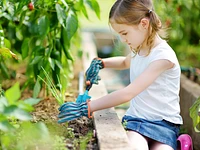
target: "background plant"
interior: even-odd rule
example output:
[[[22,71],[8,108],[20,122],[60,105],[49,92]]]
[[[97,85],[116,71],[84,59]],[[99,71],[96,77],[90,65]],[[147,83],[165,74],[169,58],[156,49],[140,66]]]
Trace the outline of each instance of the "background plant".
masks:
[[[183,66],[192,67],[200,67],[200,51],[199,47],[200,43],[200,11],[200,1],[198,0],[184,1],[186,0],[157,0],[155,1],[154,2],[155,8],[159,15],[160,15],[165,27],[169,28],[168,32],[169,36],[169,42],[170,44],[176,52],[177,55],[181,65]]]
[[[192,118],[193,122],[193,126],[196,132],[200,132],[200,97],[199,97],[190,108],[189,112],[190,110],[190,117]]]
[[[20,87],[19,88],[19,83],[16,83],[16,84],[6,91],[4,95],[6,96],[1,95],[0,98],[0,114],[1,112],[0,119],[0,130],[5,131],[11,131],[15,129],[15,122],[16,124],[18,120],[21,121],[30,121],[32,118],[30,112],[34,110],[32,106],[36,104],[41,100],[39,99],[37,99],[31,98],[23,100],[19,100],[21,96]]]
[[[91,8],[99,18],[99,6],[96,0],[78,0],[74,1],[68,0],[58,0],[54,1],[42,0],[34,0],[30,1],[24,0],[16,1],[18,0],[3,0],[0,4],[0,25],[3,30],[1,37],[4,37],[4,41],[11,47],[6,46],[6,48],[10,49],[18,54],[19,58],[18,62],[28,64],[26,70],[26,75],[28,78],[26,85],[30,87],[35,84],[38,74],[43,78],[45,77],[41,69],[41,65],[49,73],[50,73],[53,81],[58,88],[60,87],[59,80],[65,82],[65,86],[69,81],[70,75],[74,59],[72,53],[76,54],[71,48],[73,43],[76,43],[76,52],[80,44],[80,36],[76,35],[79,28],[79,14],[83,14],[88,19],[87,7]],[[4,64],[4,68],[6,68],[11,64],[15,63],[13,61]],[[11,73],[7,72],[7,76],[2,76],[5,78],[11,78],[10,74]],[[3,70],[3,67],[0,68]]]

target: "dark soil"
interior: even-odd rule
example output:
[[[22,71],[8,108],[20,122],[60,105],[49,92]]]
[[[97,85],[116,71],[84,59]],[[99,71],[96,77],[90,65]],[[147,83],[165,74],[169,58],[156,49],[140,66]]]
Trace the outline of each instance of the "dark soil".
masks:
[[[72,137],[66,137],[65,142],[66,140],[66,147],[69,149],[74,149],[78,150],[80,145],[77,145],[77,147],[74,147],[74,140],[78,140],[81,138],[87,138],[88,133],[92,134],[92,137],[91,135],[89,140],[88,138],[87,150],[97,150],[98,148],[97,141],[94,133],[94,129],[93,122],[92,120],[85,117],[75,120],[68,122],[68,124],[58,124],[57,121],[57,117],[58,113],[59,113],[57,108],[59,107],[55,99],[53,98],[46,98],[46,99],[42,101],[38,104],[35,106],[35,110],[32,114],[34,119],[33,118],[33,122],[37,122],[40,121],[45,122],[48,124],[53,122],[54,125],[56,122],[57,129],[66,130],[65,132],[73,132],[74,136],[75,135],[72,139]],[[64,132],[62,136],[67,135],[69,134]],[[71,98],[74,96],[70,97]]]

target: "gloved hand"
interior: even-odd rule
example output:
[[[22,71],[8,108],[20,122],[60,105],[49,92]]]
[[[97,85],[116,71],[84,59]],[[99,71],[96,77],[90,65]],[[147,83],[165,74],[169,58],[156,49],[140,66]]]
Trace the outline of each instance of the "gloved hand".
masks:
[[[104,68],[104,64],[101,58],[94,58],[91,63],[89,68],[87,69],[86,74],[86,86],[87,84],[86,90],[89,90],[91,88],[92,84],[98,84],[98,81],[101,79],[99,75],[98,77],[99,70]]]
[[[60,114],[59,112],[58,119],[59,117],[58,123],[63,123],[69,121],[74,120],[83,116],[85,116],[89,118],[92,118],[90,111],[90,106],[89,101],[91,100],[87,100],[87,102],[80,103],[74,102],[67,102],[60,106],[62,107],[59,108]]]

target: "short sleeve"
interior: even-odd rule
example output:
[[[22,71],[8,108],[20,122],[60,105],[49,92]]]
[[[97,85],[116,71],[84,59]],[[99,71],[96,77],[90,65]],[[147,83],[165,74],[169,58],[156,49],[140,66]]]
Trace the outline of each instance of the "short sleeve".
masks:
[[[176,55],[172,48],[165,42],[165,43],[153,49],[151,53],[150,52],[151,57],[150,55],[150,61],[149,63],[153,62],[153,61],[165,59],[170,61],[176,65],[178,62]]]

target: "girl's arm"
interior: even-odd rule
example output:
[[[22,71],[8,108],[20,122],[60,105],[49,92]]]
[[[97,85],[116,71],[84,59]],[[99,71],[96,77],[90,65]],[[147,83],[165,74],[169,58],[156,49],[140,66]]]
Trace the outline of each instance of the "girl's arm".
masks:
[[[130,84],[126,87],[124,88],[111,93],[96,100],[90,101],[90,111],[92,112],[116,106],[129,101],[134,97],[140,93],[144,90],[156,80],[156,78],[166,70],[167,70],[173,67],[175,65],[171,62],[163,59],[164,60],[159,60],[152,62],[144,72],[139,76]],[[112,64],[116,61],[111,61],[109,62],[109,59],[106,63],[113,67],[116,65]],[[124,61],[120,61],[121,63]],[[120,66],[124,66],[126,65],[122,65]]]
[[[120,56],[118,57],[114,57],[102,59],[104,63],[104,67],[107,68],[120,69],[118,70],[127,69],[131,66],[130,65],[131,54],[130,54],[125,57]]]

